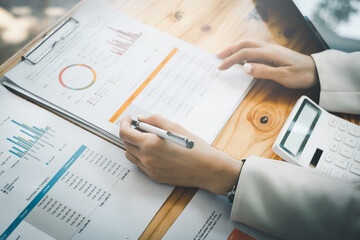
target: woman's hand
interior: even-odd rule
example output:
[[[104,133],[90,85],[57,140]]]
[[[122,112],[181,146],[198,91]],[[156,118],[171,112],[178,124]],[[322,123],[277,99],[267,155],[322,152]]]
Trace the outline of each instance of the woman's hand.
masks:
[[[217,56],[224,59],[223,64],[218,68],[221,70],[227,69],[235,64],[244,64],[244,71],[255,78],[269,79],[277,82],[288,88],[309,88],[313,86],[318,82],[318,78],[315,64],[311,56],[305,55],[279,45],[253,40],[244,40],[246,41],[241,41],[229,47],[217,54]]]
[[[200,138],[192,134],[180,126],[165,119],[157,115],[155,115],[145,118],[139,118],[139,120],[163,129],[171,131],[185,136],[194,141],[194,146],[191,150],[171,142],[163,139],[154,134],[150,133],[141,132],[131,127],[131,119],[128,115],[122,119],[120,127],[120,138],[124,140],[124,145],[126,149],[126,157],[133,163],[143,172],[156,182],[180,186],[203,188],[214,193],[223,195],[232,188],[236,181],[241,167],[241,162],[232,158],[223,152],[212,147]]]

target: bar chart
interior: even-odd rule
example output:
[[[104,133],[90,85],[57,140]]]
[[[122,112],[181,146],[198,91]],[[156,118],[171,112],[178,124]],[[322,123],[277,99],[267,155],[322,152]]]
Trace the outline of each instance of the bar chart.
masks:
[[[8,151],[17,157],[21,158],[39,141],[50,128],[46,126],[45,128],[41,128],[34,126],[31,127],[23,123],[20,123],[14,120],[10,121],[19,127],[20,135],[11,137],[6,139],[14,144],[14,146]]]
[[[106,42],[112,46],[112,47],[110,51],[118,55],[124,55],[129,48],[142,36],[142,33],[135,33],[127,32],[111,27],[107,27],[116,34],[114,39]]]

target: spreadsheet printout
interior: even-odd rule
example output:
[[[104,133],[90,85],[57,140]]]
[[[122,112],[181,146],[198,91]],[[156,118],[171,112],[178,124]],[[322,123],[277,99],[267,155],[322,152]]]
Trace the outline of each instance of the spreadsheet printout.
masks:
[[[125,158],[125,151],[60,118],[49,112],[8,92],[5,88],[0,87],[0,162],[0,239],[98,239],[103,238],[108,239],[116,236],[120,239],[137,239],[142,233],[172,191],[173,187],[166,185],[154,183]]]

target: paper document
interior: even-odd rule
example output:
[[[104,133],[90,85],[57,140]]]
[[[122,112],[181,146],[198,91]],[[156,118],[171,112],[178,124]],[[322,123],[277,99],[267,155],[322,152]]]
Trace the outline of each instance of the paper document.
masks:
[[[154,183],[125,158],[123,150],[52,114],[14,95],[0,86],[0,220],[0,239],[114,239],[137,239],[142,233],[172,191],[173,187]]]
[[[231,205],[225,197],[213,194],[204,190],[198,190],[198,191],[190,202],[165,235],[163,239],[178,239],[181,235],[181,239],[205,240],[216,240],[220,239],[237,240],[251,240],[255,239],[260,240],[275,240],[276,238],[266,234],[246,225],[239,223],[230,220]]]
[[[216,68],[223,62],[216,56],[122,14],[101,2],[89,0],[82,5],[73,17],[80,23],[67,37],[57,43],[52,51],[36,64],[23,61],[7,73],[6,78],[29,95],[34,95],[42,100],[44,104],[53,105],[63,113],[75,115],[77,119],[93,125],[115,137],[119,131],[119,123],[124,114],[129,114],[135,117],[139,115],[159,114],[182,125],[207,141],[211,142],[246,94],[252,82],[252,78],[244,74],[241,66],[237,65],[226,71],[220,71]]]

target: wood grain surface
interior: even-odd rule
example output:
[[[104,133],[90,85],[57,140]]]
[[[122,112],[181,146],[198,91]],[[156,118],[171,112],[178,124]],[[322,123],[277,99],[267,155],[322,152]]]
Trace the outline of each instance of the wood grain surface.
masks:
[[[320,45],[307,31],[290,0],[129,0],[107,0],[109,4],[120,11],[145,23],[210,52],[215,53],[229,45],[243,39],[258,39],[282,45],[303,53],[309,54],[321,51]],[[274,82],[266,80],[256,80],[255,84],[224,127],[212,145],[239,160],[254,155],[270,158],[280,159],[272,150],[272,144],[296,101],[301,95],[306,94],[317,102],[319,95],[318,87],[306,90],[290,90]],[[183,210],[196,192],[197,189],[177,187],[170,196],[145,230],[139,239],[160,239],[166,232]],[[0,75],[3,75],[6,71],[20,60],[20,56],[39,39],[35,40],[0,67]],[[360,115],[336,114],[359,125]]]

